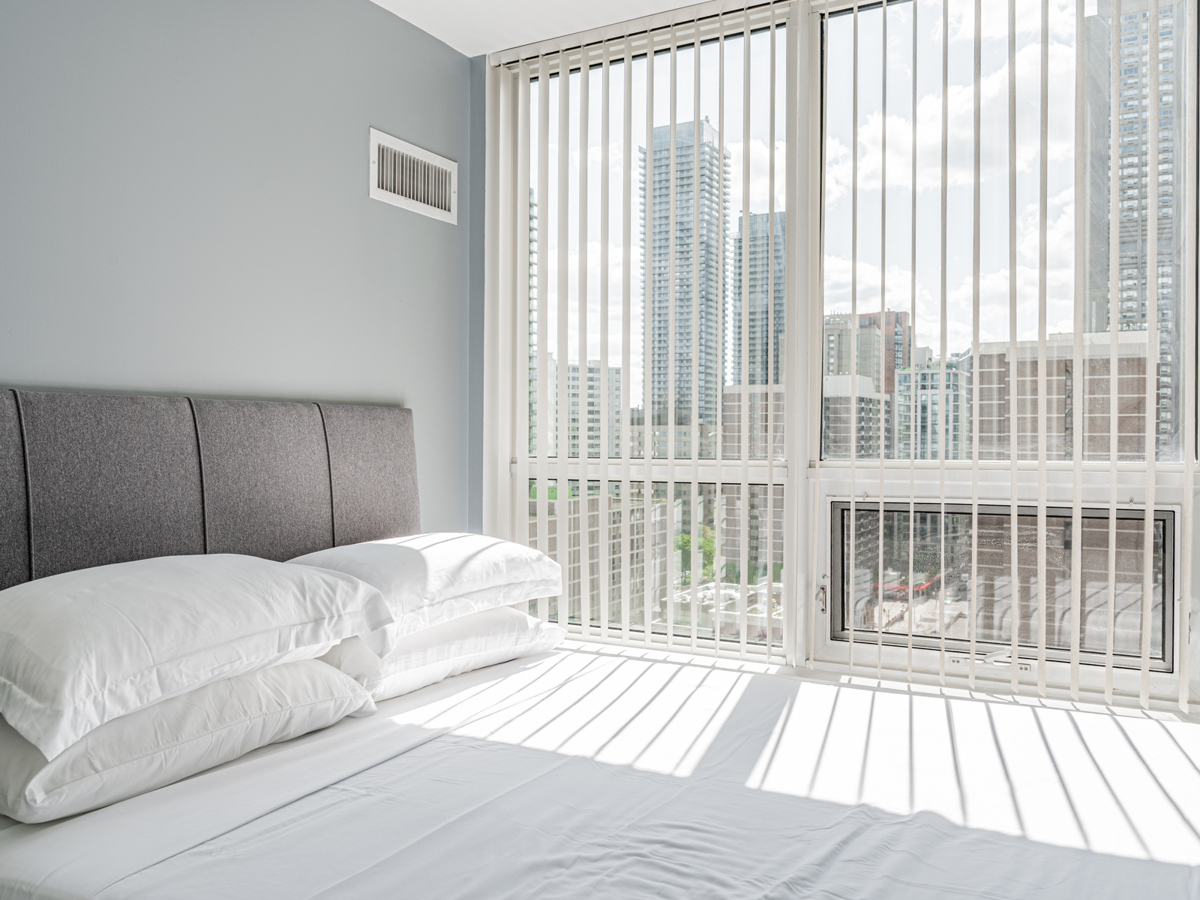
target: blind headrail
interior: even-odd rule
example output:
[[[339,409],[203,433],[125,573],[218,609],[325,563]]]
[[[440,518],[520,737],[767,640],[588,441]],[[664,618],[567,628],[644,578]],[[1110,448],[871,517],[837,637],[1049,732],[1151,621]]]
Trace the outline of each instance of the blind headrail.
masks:
[[[808,0],[771,0],[751,4],[743,0],[708,0],[700,3],[567,35],[495,52],[488,55],[488,64],[493,67],[510,67],[544,57],[578,55],[594,50],[598,62],[601,47],[606,44],[614,45],[627,41],[646,42],[668,37],[674,28],[677,40],[690,37],[689,25],[712,28],[715,38],[719,17],[723,17],[723,30],[743,30],[745,18],[749,18],[754,26],[770,27],[772,9],[776,10],[776,23],[783,23],[778,10],[802,3],[808,7]],[[836,10],[843,4],[832,4]]]

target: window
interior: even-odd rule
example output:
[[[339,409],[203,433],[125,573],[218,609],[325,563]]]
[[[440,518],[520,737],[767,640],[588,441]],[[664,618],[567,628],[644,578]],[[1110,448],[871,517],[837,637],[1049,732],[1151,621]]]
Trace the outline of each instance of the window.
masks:
[[[1195,0],[887,0],[765,4],[714,15],[699,6],[493,57],[489,159],[498,188],[489,221],[491,350],[485,491],[485,529],[543,548],[565,564],[567,591],[530,607],[585,637],[923,679],[959,677],[1021,692],[1088,691],[1114,698],[1186,702],[1188,655],[1179,650],[1190,623],[1192,514],[1196,450]]]
[[[864,640],[936,650],[943,640],[951,652],[968,653],[971,637],[972,510],[968,505],[948,504],[884,504],[883,541],[879,542],[879,504],[857,504],[852,529],[848,502],[833,503],[833,625],[835,637],[846,640],[853,624]],[[1011,661],[1013,601],[1016,597],[1017,651],[1020,659],[1037,659],[1039,609],[1021,610],[1022,599],[1036,596],[1038,533],[1036,508],[1019,507],[1015,544],[1009,507],[979,506],[974,631],[977,651],[1007,665]],[[1114,579],[1117,589],[1111,624],[1107,617],[1109,529],[1106,509],[1082,510],[1080,645],[1083,662],[1104,666],[1110,630],[1116,666],[1137,669],[1140,659],[1141,606],[1144,566],[1143,516],[1137,512],[1119,511],[1115,525]],[[1046,523],[1046,654],[1050,660],[1070,661],[1073,529],[1071,509],[1049,508]],[[1160,511],[1154,520],[1152,628],[1150,658],[1154,671],[1172,670],[1172,619],[1164,614],[1163,598],[1174,593],[1174,514]],[[856,577],[850,582],[850,540],[855,539]]]
[[[527,292],[516,299],[524,405],[519,433],[526,436],[513,469],[527,492],[516,532],[564,564],[566,593],[532,605],[535,613],[597,635],[723,652],[777,654],[783,650],[784,371],[786,207],[783,188],[785,87],[788,47],[786,11],[767,8],[517,64],[514,89],[519,110],[517,164],[528,232],[518,240]]]
[[[884,667],[887,644],[942,654],[926,663],[946,673],[945,651],[969,653],[972,677],[984,654],[1002,654],[1016,684],[1026,670],[1041,692],[1056,680],[1078,691],[1081,666],[1103,666],[1111,698],[1115,667],[1140,669],[1140,685],[1116,675],[1119,685],[1148,699],[1151,673],[1173,670],[1171,637],[1175,616],[1174,510],[1191,499],[1168,485],[1195,461],[1183,422],[1191,416],[1187,336],[1194,334],[1194,295],[1186,292],[1185,217],[1196,215],[1181,187],[1187,122],[1170,35],[1193,14],[1186,2],[1083,4],[1062,0],[980,3],[910,0],[835,11],[826,19],[823,74],[823,266],[822,479],[830,504],[832,614],[826,623],[829,655],[850,654],[855,637],[878,648],[861,656]]]

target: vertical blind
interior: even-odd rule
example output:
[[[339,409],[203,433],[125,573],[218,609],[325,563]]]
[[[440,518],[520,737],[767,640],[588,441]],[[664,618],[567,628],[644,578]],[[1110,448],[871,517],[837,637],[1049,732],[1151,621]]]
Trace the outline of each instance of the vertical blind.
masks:
[[[715,0],[686,13],[503,56],[489,81],[489,239],[494,450],[488,528],[545,550],[564,565],[565,594],[531,603],[530,613],[567,624],[589,638],[908,677],[1149,703],[1170,696],[1186,708],[1193,502],[1195,465],[1195,0],[884,0],[872,4],[823,0],[738,8]]]

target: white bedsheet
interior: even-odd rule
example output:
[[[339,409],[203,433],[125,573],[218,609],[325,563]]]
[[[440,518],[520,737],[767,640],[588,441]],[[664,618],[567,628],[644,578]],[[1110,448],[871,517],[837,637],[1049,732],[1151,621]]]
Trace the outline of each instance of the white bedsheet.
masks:
[[[576,648],[473,673],[379,706],[380,714],[265,750],[176,785],[66,822],[0,829],[0,898],[368,898],[402,896],[437,898],[615,898],[1200,897],[1199,860],[1200,726],[1062,710],[884,691]]]

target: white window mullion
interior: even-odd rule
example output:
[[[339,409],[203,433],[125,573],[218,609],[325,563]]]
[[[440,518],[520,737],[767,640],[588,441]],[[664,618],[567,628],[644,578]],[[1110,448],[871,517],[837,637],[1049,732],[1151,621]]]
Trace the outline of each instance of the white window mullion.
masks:
[[[785,220],[790,217],[792,227],[785,229],[784,348],[780,366],[783,397],[787,404],[784,422],[784,458],[799,465],[806,458],[804,434],[809,425],[810,410],[803,387],[797,376],[803,357],[797,336],[802,333],[799,298],[801,279],[809,270],[801,254],[815,244],[807,224],[811,219],[810,202],[814,195],[807,190],[809,172],[813,171],[808,153],[802,153],[800,122],[806,122],[810,95],[800,83],[800,58],[812,21],[807,4],[802,8],[798,0],[793,0],[788,12],[785,39],[785,131],[785,164],[784,168]],[[795,667],[801,663],[800,629],[803,623],[800,613],[812,600],[800,596],[800,567],[803,561],[811,571],[816,560],[804,558],[800,542],[805,533],[800,522],[804,506],[803,481],[798,475],[785,482],[783,520],[783,579],[780,606],[784,664]],[[815,532],[815,525],[811,516],[804,526]],[[805,292],[806,301],[816,296]]]

